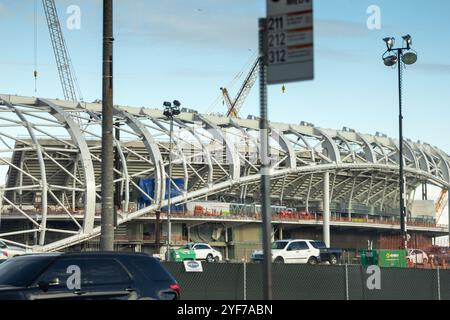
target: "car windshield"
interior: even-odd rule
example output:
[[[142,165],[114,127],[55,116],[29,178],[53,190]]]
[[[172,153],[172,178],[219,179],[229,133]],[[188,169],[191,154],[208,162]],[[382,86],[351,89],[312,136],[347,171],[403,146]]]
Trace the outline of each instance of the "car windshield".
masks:
[[[322,249],[326,248],[326,246],[324,242],[322,241],[312,241],[311,243],[314,248],[318,249]]]
[[[0,265],[0,285],[20,287],[25,287],[30,285],[33,280],[37,278],[42,271],[47,267],[52,260],[52,257],[46,256],[24,256],[10,259]]]
[[[181,245],[180,249],[184,249],[191,250],[192,248],[192,244],[186,244],[182,246]]]
[[[284,249],[289,242],[287,241],[277,241],[272,244],[272,249],[277,250],[279,250]]]

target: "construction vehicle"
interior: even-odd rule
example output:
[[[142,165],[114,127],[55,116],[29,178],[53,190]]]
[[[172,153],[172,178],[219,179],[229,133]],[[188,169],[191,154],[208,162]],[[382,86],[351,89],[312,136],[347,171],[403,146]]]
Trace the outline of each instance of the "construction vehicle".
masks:
[[[226,116],[233,118],[237,118],[244,102],[247,97],[257,78],[259,67],[259,58],[257,58],[250,70],[250,71],[240,89],[234,101],[231,100],[228,90],[224,87],[220,88],[222,92],[224,100],[227,106],[228,110]]]
[[[436,221],[437,223],[442,215],[442,214],[447,203],[448,197],[448,190],[447,188],[443,188],[441,191],[441,192],[435,206],[436,216]]]
[[[65,100],[78,101],[77,96],[78,91],[78,98],[82,100],[81,90],[79,89],[77,80],[75,74],[66,45],[62,31],[56,7],[55,0],[42,0],[43,5],[49,31],[53,49],[56,61],[61,84]],[[37,77],[37,71],[35,71],[35,77]]]

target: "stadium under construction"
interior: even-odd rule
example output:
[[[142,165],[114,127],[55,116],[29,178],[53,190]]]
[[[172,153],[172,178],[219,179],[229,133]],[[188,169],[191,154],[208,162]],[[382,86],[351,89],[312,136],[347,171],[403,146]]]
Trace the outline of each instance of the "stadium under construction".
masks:
[[[257,118],[251,116],[245,119],[198,114],[195,110],[185,109],[173,119],[173,145],[169,143],[170,125],[162,110],[140,107],[114,106],[115,152],[115,201],[117,210],[115,248],[155,253],[167,242],[167,226],[168,184],[171,184],[172,245],[178,246],[189,241],[209,243],[221,250],[228,259],[248,258],[252,250],[261,248],[259,131]],[[6,242],[35,250],[48,251],[96,248],[100,234],[101,184],[101,105],[96,103],[80,103],[0,94],[0,162],[5,184],[1,187],[0,238]],[[304,238],[321,239],[325,214],[330,217],[331,245],[352,251],[364,248],[370,243],[376,248],[396,248],[401,246],[399,234],[399,172],[398,141],[379,133],[375,135],[363,134],[348,128],[341,130],[324,129],[305,122],[294,124],[270,122],[271,191],[273,238]],[[450,156],[430,144],[404,140],[407,217],[407,229],[411,248],[431,246],[433,238],[448,235],[450,227],[438,224],[438,216],[447,204],[450,185]],[[443,189],[437,214],[435,201],[426,199],[430,187]],[[169,176],[169,157],[173,173]]]

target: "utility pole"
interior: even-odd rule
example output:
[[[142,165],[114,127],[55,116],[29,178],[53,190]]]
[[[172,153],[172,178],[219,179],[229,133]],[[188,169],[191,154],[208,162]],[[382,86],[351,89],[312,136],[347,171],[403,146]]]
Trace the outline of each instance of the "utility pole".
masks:
[[[112,251],[114,239],[114,204],[113,206],[114,188],[113,181],[114,173],[113,166],[114,162],[113,139],[113,40],[113,0],[103,0],[103,82],[102,105],[102,160],[101,183],[102,210],[101,215],[101,225],[100,248],[103,251]]]
[[[271,223],[270,186],[270,166],[268,152],[269,148],[268,143],[268,133],[269,127],[268,123],[267,100],[267,20],[262,17],[259,21],[259,48],[260,70],[260,120],[259,124],[260,134],[261,184],[262,206],[262,224],[263,228],[262,232],[264,257],[262,265],[263,283],[263,300],[272,300],[272,264],[271,241],[272,228]]]

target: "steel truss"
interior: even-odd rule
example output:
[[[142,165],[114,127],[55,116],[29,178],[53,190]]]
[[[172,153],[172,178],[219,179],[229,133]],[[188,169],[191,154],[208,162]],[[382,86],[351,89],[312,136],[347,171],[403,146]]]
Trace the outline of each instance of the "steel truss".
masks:
[[[29,234],[35,236],[37,248],[44,251],[55,251],[87,240],[99,235],[100,227],[95,224],[101,202],[100,182],[101,162],[101,105],[93,103],[82,103],[6,95],[0,95],[0,163],[8,167],[5,184],[0,190],[2,201],[0,221],[9,215],[20,216],[30,223],[28,228],[3,234],[0,226],[0,238],[16,243],[8,237]],[[168,203],[165,197],[167,185],[169,156],[172,156],[173,178],[182,178],[185,184],[181,187],[171,180],[172,188],[177,190],[178,195],[172,198],[172,203],[182,203],[194,199],[225,199],[232,201],[251,203],[258,202],[260,193],[259,174],[259,140],[258,121],[197,114],[193,112],[182,113],[174,120],[173,149],[169,150],[169,123],[162,110],[116,106],[114,113],[115,128],[121,131],[121,141],[114,141],[121,165],[116,174],[115,186],[119,185],[122,201],[117,224],[122,224],[160,209]],[[330,172],[330,199],[343,203],[349,210],[356,205],[374,206],[381,211],[396,208],[398,193],[398,141],[390,138],[293,124],[270,123],[271,195],[273,203],[309,206],[323,199],[323,172]],[[436,147],[407,140],[405,144],[405,172],[409,203],[416,188],[425,182],[444,188],[450,188],[450,157]],[[143,193],[151,205],[139,209],[132,198],[133,190]],[[138,178],[154,178],[154,191],[148,194],[138,185]],[[71,222],[66,229],[53,229],[48,220],[55,217]]]

